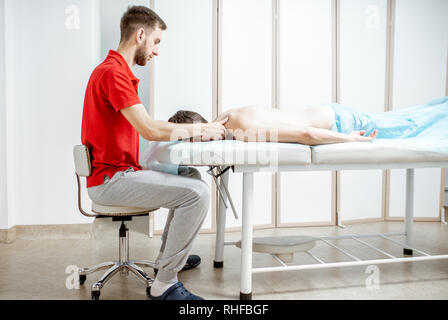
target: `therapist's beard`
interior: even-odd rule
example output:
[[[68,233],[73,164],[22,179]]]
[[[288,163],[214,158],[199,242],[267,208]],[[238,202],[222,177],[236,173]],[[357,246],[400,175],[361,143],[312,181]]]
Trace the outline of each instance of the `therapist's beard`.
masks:
[[[148,54],[147,53],[145,50],[146,48],[146,41],[141,47],[137,48],[135,55],[135,61],[137,65],[144,66],[146,65],[147,61]]]

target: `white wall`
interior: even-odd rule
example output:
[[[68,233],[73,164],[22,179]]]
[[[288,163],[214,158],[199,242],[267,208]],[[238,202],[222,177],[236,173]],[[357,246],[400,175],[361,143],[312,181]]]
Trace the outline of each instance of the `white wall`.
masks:
[[[98,51],[96,45],[98,36],[96,1],[83,0],[73,1],[44,1],[6,0],[8,20],[6,46],[8,50],[6,60],[8,81],[7,122],[7,138],[8,200],[9,214],[14,216],[13,225],[86,223],[91,221],[80,214],[77,209],[77,199],[72,150],[74,144],[80,144],[81,120],[85,88],[91,72],[98,62]],[[67,17],[66,8],[71,5],[76,5],[79,10],[79,29],[67,29],[66,21]]]
[[[105,58],[109,48],[116,49],[119,38],[119,19],[131,0],[59,0],[0,0],[0,229],[23,224],[53,224],[86,223],[92,221],[83,217],[76,208],[76,190],[72,152],[73,145],[80,143],[81,119],[85,88],[92,69]],[[164,34],[156,67],[156,118],[164,119],[180,106],[195,106],[210,120],[212,111],[211,90],[212,47],[211,0],[188,1],[158,0],[155,8],[167,22],[169,28]],[[272,107],[272,1],[249,1],[223,0],[222,5],[222,110],[247,104],[256,104]],[[395,44],[393,109],[415,105],[446,94],[447,21],[443,15],[448,9],[445,0],[398,0]],[[321,9],[320,29],[308,29],[292,18],[281,21],[280,58],[280,108],[297,108],[328,101],[330,90],[329,74],[330,70],[329,0],[313,1],[283,1],[280,7],[296,6],[311,11]],[[355,14],[365,14],[365,5],[375,4],[384,9],[385,0],[365,1],[342,0],[341,5],[341,24],[341,97],[344,103],[366,111],[381,110],[384,94],[384,80],[377,71],[384,68],[384,23],[380,21],[380,31],[363,28],[365,21]],[[289,186],[290,195],[281,199],[282,223],[329,221],[330,175],[318,172],[321,182],[317,182],[316,176],[306,175],[309,188],[296,184],[306,176],[282,176],[281,183]],[[416,216],[436,217],[440,171],[419,170],[416,179]],[[272,186],[270,174],[257,175],[257,209],[256,224],[271,223]],[[307,192],[320,188],[326,201],[320,202],[319,217],[305,206],[295,209],[289,199],[298,191]],[[392,171],[390,216],[401,216],[403,211],[403,182],[398,171]],[[141,80],[139,88],[143,103],[149,109],[149,66],[132,70]],[[75,4],[80,10],[80,29],[70,30],[66,28],[66,7]],[[379,207],[359,217],[357,207],[344,206],[342,219],[378,217]],[[236,206],[240,207],[240,176],[232,173],[230,182]],[[290,37],[302,37],[304,45],[285,38],[292,29],[282,30],[289,22],[299,28],[297,33],[291,33]],[[342,204],[346,193],[348,201],[355,193],[342,185]],[[196,4],[200,13],[195,20],[189,12]],[[228,227],[239,225],[229,213]],[[310,67],[317,58],[319,73]],[[361,74],[369,74],[368,78],[358,81]],[[139,1],[131,3],[148,5],[149,1]],[[344,172],[343,180],[353,183]],[[294,60],[294,51],[303,58]],[[306,49],[316,45],[315,53]],[[378,192],[382,185],[375,180]],[[293,12],[285,11],[283,19]],[[300,66],[299,61],[312,61]],[[328,47],[318,50],[326,42]],[[203,227],[210,227],[210,219]],[[325,182],[325,190],[319,186]]]
[[[5,5],[4,0],[0,0],[0,229],[5,229],[9,228],[8,217],[7,195],[6,160],[6,85],[5,62]]]

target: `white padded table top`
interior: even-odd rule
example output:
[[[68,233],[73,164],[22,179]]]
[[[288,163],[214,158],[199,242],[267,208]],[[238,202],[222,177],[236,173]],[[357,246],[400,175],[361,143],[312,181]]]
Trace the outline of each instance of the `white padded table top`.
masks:
[[[382,140],[378,139],[372,142],[356,142],[329,144],[310,147],[310,146],[292,143],[246,142],[230,140],[203,142],[180,142],[176,141],[160,143],[154,150],[153,158],[163,164],[201,166],[234,165],[236,171],[247,170],[251,168],[255,171],[261,170],[276,171],[280,167],[287,171],[288,166],[293,172],[297,169],[304,170],[335,170],[350,169],[350,165],[355,165],[367,166],[371,165],[378,166],[382,164],[396,164],[397,167],[421,163],[427,166],[431,163],[448,163],[448,141],[439,140],[419,139],[412,139]]]
[[[259,166],[292,165],[306,165],[311,163],[311,151],[310,146],[292,143],[245,142],[234,140],[220,140],[222,141],[199,142],[175,142],[164,144],[159,146],[155,158],[161,163],[167,163],[179,165],[190,165],[194,166],[209,165],[254,165]]]
[[[357,164],[380,163],[385,162],[389,163],[432,162],[448,161],[448,141],[437,140],[409,139],[399,139],[393,140],[379,139],[372,142],[355,142],[331,144],[316,146],[312,147],[312,160],[313,164]]]

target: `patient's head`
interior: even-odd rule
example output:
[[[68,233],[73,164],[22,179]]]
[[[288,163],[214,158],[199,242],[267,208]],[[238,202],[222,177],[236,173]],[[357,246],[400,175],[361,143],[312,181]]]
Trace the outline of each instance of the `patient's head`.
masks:
[[[168,122],[179,123],[207,123],[209,122],[198,113],[193,111],[183,110],[178,110],[173,116],[169,118]]]

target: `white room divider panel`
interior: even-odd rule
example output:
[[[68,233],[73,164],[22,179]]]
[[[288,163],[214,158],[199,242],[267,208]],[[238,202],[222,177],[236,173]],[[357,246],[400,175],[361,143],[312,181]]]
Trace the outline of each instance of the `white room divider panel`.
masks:
[[[393,90],[393,110],[421,104],[446,95],[446,81],[448,38],[448,0],[396,0],[394,53]],[[414,217],[439,220],[441,169],[420,169],[416,171],[415,195],[414,200],[415,206]],[[403,217],[405,204],[404,183],[405,174],[404,170],[392,170],[391,175],[389,217]]]
[[[220,68],[220,113],[234,107],[240,107],[246,105],[258,105],[266,107],[272,107],[272,0],[219,0],[220,10],[220,57],[221,61]],[[255,174],[255,186],[254,195],[257,200],[254,204],[254,225],[270,225],[272,221],[272,174]],[[240,198],[242,181],[242,174],[230,174],[229,179],[229,188],[236,207],[241,216],[242,203]],[[226,226],[230,227],[241,226],[241,220],[235,220],[232,214],[228,210]]]
[[[279,8],[279,107],[284,110],[295,111],[314,106],[332,100],[332,29],[331,0],[280,0]],[[332,172],[291,172],[286,174],[280,174],[279,195],[279,226],[285,226],[309,224],[330,224],[332,215]]]
[[[154,119],[166,120],[178,110],[183,109],[199,112],[207,120],[212,121],[212,70],[213,66],[212,45],[212,1],[206,0],[156,0],[154,9],[167,24],[167,30],[163,32],[159,50],[159,56],[155,58],[154,107]],[[154,213],[154,224],[156,233],[161,231],[164,227],[168,210],[161,209]],[[209,230],[212,226],[212,205],[202,228]],[[203,180],[211,187],[212,183],[211,177],[206,172],[206,168],[200,168]]]
[[[386,34],[387,0],[340,0],[340,14],[339,18],[340,28],[340,103],[365,112],[382,112],[386,109],[384,105],[385,97],[386,61]],[[340,217],[342,221],[382,217],[382,170],[371,171],[348,171],[340,172]]]

